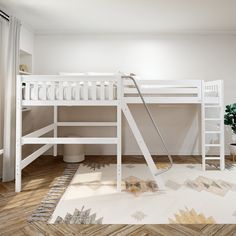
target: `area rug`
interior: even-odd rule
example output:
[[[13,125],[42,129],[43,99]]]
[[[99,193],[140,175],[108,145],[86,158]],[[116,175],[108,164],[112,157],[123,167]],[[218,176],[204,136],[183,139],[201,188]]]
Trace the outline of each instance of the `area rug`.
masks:
[[[67,188],[71,181],[74,175],[78,169],[79,165],[75,163],[76,164],[68,164],[62,174],[54,180],[51,187],[49,191],[41,202],[37,209],[33,212],[33,214],[29,217],[28,222],[39,221],[43,222],[47,222],[51,217],[54,211],[57,204]]]
[[[126,164],[122,165],[123,177],[122,192],[117,193],[115,180],[116,176],[116,166],[115,164],[100,166],[97,168],[92,168],[88,165],[80,165],[73,178],[48,219],[48,223],[53,224],[67,223],[68,224],[167,224],[171,223],[192,224],[236,224],[236,168],[232,166],[224,171],[214,170],[203,172],[200,164],[174,164],[173,168],[162,175],[166,187],[166,191],[158,191],[158,187],[153,180],[148,168],[145,164]],[[159,168],[165,168],[160,165]]]

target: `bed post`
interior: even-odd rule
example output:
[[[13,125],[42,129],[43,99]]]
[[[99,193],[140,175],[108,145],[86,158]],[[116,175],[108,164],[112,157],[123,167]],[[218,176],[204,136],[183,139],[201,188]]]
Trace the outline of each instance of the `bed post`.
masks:
[[[56,106],[54,106],[54,127],[53,134],[55,139],[57,136],[57,129],[58,115],[58,107]],[[57,155],[57,145],[56,143],[53,147],[53,156],[56,157]]]
[[[206,162],[205,157],[206,156],[205,151],[205,82],[203,80],[201,81],[202,87],[201,92],[202,96],[201,101],[201,145],[202,153],[201,151],[202,157],[202,168],[205,172],[206,167],[206,163],[204,162]]]
[[[17,76],[16,83],[16,151],[15,172],[15,190],[16,192],[20,192],[21,190],[21,181],[22,177],[21,175],[22,171],[21,167],[22,155],[22,145],[21,141],[22,135],[22,79],[21,81],[22,77],[21,76]]]
[[[220,168],[222,172],[225,168],[225,148],[224,131],[224,111],[225,113],[224,104],[224,83],[221,79],[219,82],[219,89],[220,93],[219,97],[220,101],[219,100],[220,104]]]
[[[122,121],[121,104],[121,100],[123,96],[122,91],[122,80],[121,75],[117,75],[117,103],[118,101],[117,108],[117,191],[120,192],[121,192],[122,174]]]

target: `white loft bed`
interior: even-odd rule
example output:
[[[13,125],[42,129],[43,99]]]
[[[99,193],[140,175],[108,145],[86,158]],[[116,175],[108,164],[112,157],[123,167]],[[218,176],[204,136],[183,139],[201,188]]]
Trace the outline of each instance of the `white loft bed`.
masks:
[[[131,113],[127,104],[142,103],[132,80],[123,78],[122,74],[102,74],[98,75],[92,74],[83,74],[71,76],[62,75],[58,76],[44,75],[22,75],[17,77],[17,93],[16,116],[16,192],[21,191],[21,174],[23,169],[53,146],[53,155],[57,157],[57,144],[113,144],[117,145],[117,190],[121,191],[121,165],[122,161],[121,156],[121,114],[123,112],[152,173],[160,188],[164,187],[150,153]],[[223,117],[224,113],[223,104],[223,82],[219,80],[215,81],[205,82],[202,80],[144,80],[136,78],[146,103],[153,104],[198,104],[201,106],[202,134],[202,165],[204,171],[206,160],[220,160],[220,169],[224,170],[224,128]],[[58,119],[58,106],[115,106],[117,109],[117,120],[114,122],[60,122]],[[50,125],[26,135],[22,137],[22,107],[28,106],[54,106],[54,122]],[[83,138],[57,137],[57,129],[62,126],[115,126],[117,129],[116,137],[99,137]],[[22,146],[26,144],[45,144],[26,158],[22,159]],[[218,143],[207,143],[206,136],[219,134]],[[218,148],[218,155],[212,156],[207,155],[205,151],[211,147]],[[213,118],[206,117],[205,109],[210,109],[216,112],[217,117]],[[214,124],[218,123],[218,130],[206,130],[206,122]],[[53,137],[41,137],[52,130],[53,132]]]

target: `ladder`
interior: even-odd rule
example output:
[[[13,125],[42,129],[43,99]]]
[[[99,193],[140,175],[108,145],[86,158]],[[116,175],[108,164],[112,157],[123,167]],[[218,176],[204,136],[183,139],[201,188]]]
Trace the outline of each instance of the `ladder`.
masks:
[[[203,170],[206,170],[206,161],[211,160],[218,160],[220,163],[220,169],[221,171],[225,169],[224,145],[224,114],[223,91],[223,82],[221,81],[217,81],[219,84],[219,95],[218,93],[219,98],[219,102],[215,104],[216,103],[211,103],[206,100],[205,98],[204,81],[202,86],[203,98],[201,106],[202,122],[202,166]],[[207,152],[210,148],[214,148],[218,151],[213,153],[215,154],[213,155],[208,155]],[[218,137],[215,142],[209,142],[209,140],[213,140],[213,139],[216,135]],[[211,113],[211,117],[209,117],[209,113]],[[213,127],[210,130],[209,127]]]
[[[131,75],[125,76],[121,78],[131,79],[133,82],[141,99],[143,104],[150,119],[151,120],[154,127],[160,138],[168,156],[170,163],[170,167],[166,169],[162,170],[158,170],[156,165],[154,161],[142,136],[141,132],[140,132],[133,116],[128,106],[128,105],[124,99],[122,99],[124,96],[123,91],[121,91],[121,108],[125,117],[126,117],[128,123],[132,131],[138,145],[144,157],[153,177],[158,186],[159,191],[165,190],[165,186],[163,181],[160,175],[165,172],[169,170],[172,166],[173,162],[171,155],[170,155],[163,138],[158,127],[155,122],[148,107],[147,106],[142,94],[137,83],[133,77],[132,73]]]
[[[164,183],[161,177],[149,151],[147,146],[140,132],[136,123],[128,106],[124,101],[122,105],[122,110],[131,129],[139,147],[145,159],[153,177],[157,184],[159,190],[165,190]]]

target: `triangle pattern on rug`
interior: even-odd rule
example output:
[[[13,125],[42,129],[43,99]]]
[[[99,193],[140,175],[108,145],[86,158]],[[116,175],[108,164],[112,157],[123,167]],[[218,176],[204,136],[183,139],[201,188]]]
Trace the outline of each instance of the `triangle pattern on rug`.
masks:
[[[91,209],[84,209],[84,205],[81,210],[75,209],[73,214],[67,213],[65,217],[63,218],[59,216],[57,218],[55,222],[55,224],[59,224],[63,223],[70,224],[102,224],[102,222],[103,218],[96,219],[97,217],[96,213],[90,214],[91,213]]]

